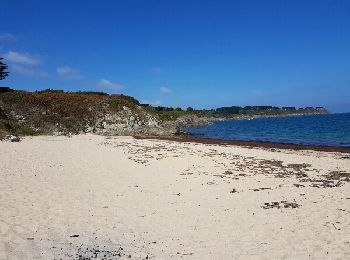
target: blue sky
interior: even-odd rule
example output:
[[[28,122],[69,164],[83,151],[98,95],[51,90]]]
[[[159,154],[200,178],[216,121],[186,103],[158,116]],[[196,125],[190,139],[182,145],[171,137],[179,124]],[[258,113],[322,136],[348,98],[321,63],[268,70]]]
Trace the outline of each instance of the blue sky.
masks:
[[[200,0],[171,0],[77,1],[2,0],[0,12],[0,55],[4,57],[10,69],[10,76],[0,84],[18,89],[33,90],[49,88],[69,90],[90,90],[131,95],[143,102],[172,106],[203,108],[236,105],[317,106],[324,106],[335,112],[345,112],[350,110],[350,1],[344,0],[275,0],[210,1]]]

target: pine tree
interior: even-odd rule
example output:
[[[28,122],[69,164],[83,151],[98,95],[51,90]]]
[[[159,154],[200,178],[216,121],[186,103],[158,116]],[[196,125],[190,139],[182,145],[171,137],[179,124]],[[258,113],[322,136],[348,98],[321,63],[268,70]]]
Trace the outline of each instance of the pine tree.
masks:
[[[6,78],[8,76],[9,72],[5,70],[9,69],[8,68],[8,67],[2,60],[4,59],[0,57],[0,80],[2,80]]]

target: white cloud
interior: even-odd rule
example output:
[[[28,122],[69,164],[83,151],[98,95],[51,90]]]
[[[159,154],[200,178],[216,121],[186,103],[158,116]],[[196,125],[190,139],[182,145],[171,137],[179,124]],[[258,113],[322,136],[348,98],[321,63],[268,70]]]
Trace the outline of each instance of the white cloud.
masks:
[[[16,40],[16,38],[13,34],[9,33],[0,33],[0,41],[12,41]]]
[[[169,88],[165,87],[160,87],[160,92],[164,94],[169,94],[173,93],[173,90]]]
[[[82,78],[82,76],[79,70],[71,68],[72,67],[66,66],[62,66],[64,67],[58,67],[56,70],[59,77],[69,79],[78,79]]]
[[[121,85],[116,83],[114,83],[110,81],[105,79],[101,79],[97,84],[98,87],[107,88],[115,90],[122,90],[125,88]]]
[[[14,72],[15,73],[23,76],[32,77],[48,77],[49,75],[46,71],[36,70],[29,68],[24,67],[20,65],[12,65],[11,68]]]
[[[4,55],[6,60],[10,62],[11,63],[26,65],[37,65],[42,63],[42,60],[37,55],[33,55],[26,53],[20,53],[12,51],[9,51]]]
[[[158,106],[162,105],[162,102],[160,100],[152,101],[146,100],[142,100],[141,103],[144,104],[148,104],[154,106]]]
[[[42,59],[41,56],[37,55],[33,55],[26,53],[21,53],[13,51],[8,51],[8,52],[4,54],[5,62],[9,62],[10,72],[13,71],[15,74],[24,76],[29,77],[47,77],[49,76],[48,72],[42,70],[36,69],[35,70],[32,66],[38,65],[42,63]],[[13,36],[10,34],[0,34],[0,39],[1,37],[9,39]]]

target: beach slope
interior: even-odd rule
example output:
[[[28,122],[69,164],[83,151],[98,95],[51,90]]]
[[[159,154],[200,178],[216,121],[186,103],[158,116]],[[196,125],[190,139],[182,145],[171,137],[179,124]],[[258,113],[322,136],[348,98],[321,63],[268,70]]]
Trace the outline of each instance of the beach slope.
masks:
[[[164,140],[135,139],[131,137],[106,137],[91,135],[79,135],[71,138],[49,136],[27,137],[20,143],[0,142],[0,259],[212,259],[350,259],[350,154],[344,153],[266,148],[179,142]]]

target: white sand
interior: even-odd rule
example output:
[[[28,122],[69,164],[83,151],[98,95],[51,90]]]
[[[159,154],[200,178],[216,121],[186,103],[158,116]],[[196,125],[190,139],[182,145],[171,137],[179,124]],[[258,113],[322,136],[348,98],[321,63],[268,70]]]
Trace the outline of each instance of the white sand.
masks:
[[[87,135],[70,137],[43,137],[27,138],[19,143],[0,142],[0,259],[90,259],[93,255],[100,259],[125,259],[130,255],[132,259],[251,259],[350,259],[350,184],[343,173],[341,180],[324,182],[331,171],[341,171],[350,172],[349,154],[326,153],[305,151],[270,151],[260,148],[249,149],[240,147],[181,143],[151,140],[135,140],[129,137],[108,139],[100,136]],[[263,208],[273,202],[279,202],[280,208]],[[321,187],[325,184],[338,187]],[[300,207],[292,208],[287,205],[295,205]],[[297,188],[294,184],[304,185]],[[273,161],[282,161],[282,165]]]

